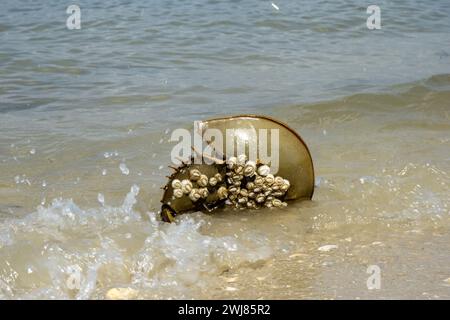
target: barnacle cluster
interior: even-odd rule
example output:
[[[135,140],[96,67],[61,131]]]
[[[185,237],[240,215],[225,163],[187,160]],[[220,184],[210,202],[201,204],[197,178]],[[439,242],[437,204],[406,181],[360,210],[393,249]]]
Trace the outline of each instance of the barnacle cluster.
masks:
[[[203,174],[197,169],[191,169],[189,173],[189,179],[184,179],[180,181],[179,179],[174,179],[171,184],[173,191],[173,198],[181,198],[184,196],[188,196],[192,202],[196,202],[202,199],[206,199],[209,195],[213,188],[219,183],[223,181],[222,175],[218,173],[210,178]]]
[[[189,197],[192,202],[197,203],[205,200],[211,195],[218,204],[223,203],[228,206],[239,209],[249,208],[250,209],[257,209],[263,207],[284,207],[288,205],[283,200],[290,186],[289,181],[279,176],[275,176],[270,173],[270,167],[258,161],[255,162],[247,159],[246,155],[240,155],[237,157],[230,157],[222,164],[226,169],[220,171],[226,174],[217,173],[213,176],[209,177],[196,169],[189,170],[189,179],[174,179],[171,184],[173,191],[173,198]]]

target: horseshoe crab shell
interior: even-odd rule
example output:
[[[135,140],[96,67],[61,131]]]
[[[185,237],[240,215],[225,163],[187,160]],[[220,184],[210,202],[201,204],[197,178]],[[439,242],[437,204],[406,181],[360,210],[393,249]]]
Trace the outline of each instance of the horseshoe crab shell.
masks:
[[[258,146],[257,155],[260,147],[258,143],[259,135],[250,135],[246,134],[246,129],[254,130],[265,129],[269,131],[277,128],[279,136],[279,161],[277,174],[290,181],[290,187],[285,197],[285,200],[293,200],[297,199],[302,200],[311,199],[314,191],[314,171],[312,159],[307,146],[300,136],[291,128],[287,125],[277,120],[266,116],[250,115],[238,115],[234,116],[210,119],[199,122],[194,129],[198,132],[204,132],[209,129],[215,129],[220,131],[225,138],[228,129],[234,129],[234,138],[237,143],[242,143],[246,145],[252,144]],[[202,208],[185,198],[177,199],[172,199],[173,190],[171,186],[171,181],[187,177],[189,169],[196,168],[207,174],[213,175],[221,171],[220,166],[203,164],[196,165],[192,164],[188,165],[184,164],[181,167],[177,168],[174,174],[169,177],[169,182],[164,188],[164,194],[162,200],[161,216],[163,220],[168,222],[173,221],[173,216],[183,213],[196,210],[203,210],[209,208]],[[214,145],[215,150],[226,159],[238,156],[237,150],[233,150],[233,155],[219,145]],[[211,194],[206,202],[213,203],[217,200],[216,195]],[[249,152],[247,147],[245,153]],[[272,150],[268,150],[270,154]]]

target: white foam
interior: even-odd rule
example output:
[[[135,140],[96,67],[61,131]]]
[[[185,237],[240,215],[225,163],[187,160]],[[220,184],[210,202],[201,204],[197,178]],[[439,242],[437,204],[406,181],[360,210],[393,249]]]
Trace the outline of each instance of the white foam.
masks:
[[[125,163],[121,163],[119,166],[120,170],[121,170],[122,174],[127,175],[131,172],[129,170]]]
[[[9,285],[0,288],[0,296],[7,298],[42,298],[75,299],[103,298],[110,287],[132,286],[150,297],[157,298],[161,297],[180,298],[192,296],[192,290],[201,290],[211,285],[223,271],[268,259],[272,256],[274,249],[251,231],[245,241],[232,236],[214,237],[202,233],[201,228],[205,223],[204,214],[182,215],[175,224],[162,223],[154,212],[139,213],[134,209],[140,189],[138,185],[132,185],[121,206],[115,207],[104,204],[101,196],[99,201],[102,205],[96,208],[82,209],[71,199],[56,198],[48,206],[38,206],[37,210],[22,218],[11,218],[0,223],[0,260],[8,259],[11,265],[9,270],[0,271],[0,280]],[[75,265],[79,270],[79,282],[75,289],[68,286],[68,281],[73,284]],[[32,269],[32,273],[26,272],[27,268]],[[20,270],[25,265],[24,273]]]

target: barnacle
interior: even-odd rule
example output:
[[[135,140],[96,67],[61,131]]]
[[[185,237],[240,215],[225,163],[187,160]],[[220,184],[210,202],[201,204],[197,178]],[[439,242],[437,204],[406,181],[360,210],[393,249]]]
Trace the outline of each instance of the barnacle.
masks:
[[[264,177],[265,176],[266,176],[270,173],[270,169],[269,166],[265,165],[263,165],[258,168],[258,174]]]
[[[201,176],[201,172],[197,169],[194,169],[190,170],[190,180],[193,181],[197,181]]]

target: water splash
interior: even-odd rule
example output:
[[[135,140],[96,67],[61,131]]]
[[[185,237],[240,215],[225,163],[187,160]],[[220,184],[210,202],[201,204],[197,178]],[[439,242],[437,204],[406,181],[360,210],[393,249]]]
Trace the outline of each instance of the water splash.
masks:
[[[119,166],[120,171],[121,169],[122,174],[127,175],[129,175],[130,172],[128,168],[125,163],[121,163]]]
[[[257,236],[249,236],[249,241],[243,242],[231,236],[215,237],[204,234],[201,230],[205,223],[204,214],[185,215],[175,224],[167,224],[157,220],[157,214],[153,212],[137,212],[135,208],[140,190],[139,185],[132,185],[122,204],[117,207],[106,205],[103,194],[97,194],[101,206],[97,208],[82,209],[70,199],[56,198],[47,206],[38,206],[36,211],[22,218],[9,219],[0,223],[0,298],[42,298],[75,299],[104,298],[108,290],[114,286],[123,286],[132,287],[145,297],[154,298],[170,297],[174,298],[192,297],[207,289],[223,271],[242,265],[266,260],[272,256],[273,248],[259,241]],[[21,283],[27,283],[26,287],[21,287]],[[28,268],[34,272],[27,272]],[[24,264],[23,257],[27,260]]]
[[[98,193],[97,198],[98,202],[103,206],[105,203],[104,195],[102,193]]]

